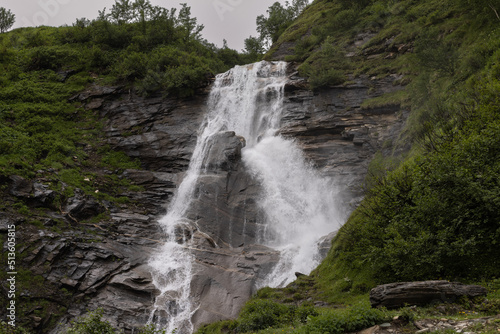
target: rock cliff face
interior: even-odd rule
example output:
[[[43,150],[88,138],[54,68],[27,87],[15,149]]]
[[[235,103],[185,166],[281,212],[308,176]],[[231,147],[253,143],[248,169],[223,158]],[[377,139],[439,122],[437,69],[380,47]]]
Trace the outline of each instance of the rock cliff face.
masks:
[[[205,110],[206,93],[188,100],[176,100],[164,98],[142,98],[117,87],[101,88],[96,87],[74,98],[100,113],[105,123],[103,130],[109,146],[141,161],[142,170],[127,170],[118,176],[142,187],[144,191],[126,194],[134,204],[117,206],[100,203],[78,192],[59,210],[49,207],[54,218],[73,224],[80,218],[94,216],[101,212],[109,212],[111,219],[73,232],[50,233],[26,225],[22,217],[0,217],[0,232],[5,233],[9,224],[16,223],[19,238],[25,240],[27,257],[22,259],[24,265],[47,280],[54,292],[64,288],[66,296],[62,297],[42,291],[39,296],[26,296],[22,298],[53,298],[54,304],[66,308],[65,317],[52,332],[59,332],[70,319],[85,313],[87,309],[103,307],[106,320],[128,332],[147,323],[156,293],[148,266],[148,258],[164,237],[157,221],[164,213],[188,166]],[[279,256],[275,251],[256,244],[256,225],[263,219],[256,204],[260,185],[250,177],[241,161],[241,151],[245,140],[229,130],[212,139],[217,143],[204,162],[204,171],[197,184],[196,198],[189,212],[186,228],[178,232],[192,236],[196,273],[191,284],[192,297],[201,305],[192,318],[195,325],[236,316],[244,303],[255,291],[255,283],[270,271]],[[362,109],[361,104],[365,99],[403,88],[394,84],[395,76],[377,80],[362,77],[354,79],[352,84],[315,93],[305,89],[304,80],[291,74],[286,88],[285,109],[281,132],[283,136],[295,138],[309,158],[324,175],[337,176],[341,190],[345,195],[346,214],[363,194],[360,190],[371,157],[388,142],[396,138],[402,127],[406,112],[396,105],[375,109]],[[28,181],[18,177],[3,180],[9,195],[35,202],[42,208],[53,193],[44,186],[43,180]],[[50,317],[40,318],[27,309],[26,316],[33,320],[33,327],[44,333],[55,319]],[[42,224],[49,227],[53,222],[46,220]]]
[[[306,155],[324,175],[334,177],[340,182],[339,186],[345,194],[344,198],[355,205],[363,194],[362,187],[369,163],[376,152],[380,151],[389,155],[392,148],[392,142],[397,140],[409,112],[403,109],[398,105],[389,105],[372,109],[360,107],[366,100],[403,89],[403,86],[395,84],[399,77],[395,75],[391,75],[382,79],[371,78],[364,76],[353,78],[350,84],[328,88],[316,93],[303,88],[304,84],[303,79],[292,75],[286,89],[285,112],[281,134],[287,137],[295,138],[300,144]]]

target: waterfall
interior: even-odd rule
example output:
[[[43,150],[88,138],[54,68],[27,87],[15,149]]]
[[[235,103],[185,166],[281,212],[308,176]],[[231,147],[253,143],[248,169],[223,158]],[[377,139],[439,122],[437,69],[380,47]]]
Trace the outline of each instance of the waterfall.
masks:
[[[321,238],[340,227],[339,215],[335,199],[337,195],[335,184],[331,181],[320,176],[304,157],[299,147],[291,140],[285,139],[280,136],[270,136],[263,139],[255,146],[245,151],[243,155],[243,159],[248,169],[261,183],[264,191],[259,203],[266,215],[266,227],[259,241],[263,244],[280,251],[280,261],[271,274],[259,285],[277,287],[282,286],[294,280],[296,272],[309,274],[321,261],[318,244]]]
[[[218,75],[211,91],[208,102],[206,116],[200,128],[196,146],[187,172],[177,192],[160,224],[166,235],[166,241],[149,263],[152,268],[153,282],[160,292],[156,298],[154,308],[149,317],[149,322],[166,329],[167,333],[191,333],[193,329],[191,318],[197,307],[190,301],[190,284],[193,273],[192,264],[194,260],[189,250],[189,236],[182,232],[188,224],[185,215],[193,199],[197,181],[201,173],[204,158],[210,149],[210,138],[221,131],[232,131],[246,139],[246,147],[242,150],[243,161],[247,169],[261,184],[264,191],[259,204],[266,216],[265,228],[260,232],[258,242],[281,251],[281,260],[264,284],[278,286],[293,280],[296,270],[308,274],[319,262],[317,242],[320,238],[338,227],[334,219],[338,216],[334,206],[334,187],[331,182],[320,177],[307,162],[299,148],[292,140],[286,139],[277,134],[280,127],[283,108],[284,88],[287,79],[285,62],[261,62],[255,64],[236,67],[226,73]]]

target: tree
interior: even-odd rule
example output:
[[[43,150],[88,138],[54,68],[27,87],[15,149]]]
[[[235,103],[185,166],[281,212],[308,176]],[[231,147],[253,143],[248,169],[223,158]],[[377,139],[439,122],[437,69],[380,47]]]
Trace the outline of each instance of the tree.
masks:
[[[468,11],[473,15],[484,15],[484,17],[491,19],[500,20],[500,16],[499,12],[500,8],[500,0],[459,0],[458,3],[462,8]]]
[[[137,18],[141,25],[143,33],[146,33],[146,21],[148,21],[149,17],[152,13],[152,6],[149,0],[136,0],[133,4],[132,6],[135,12]]]
[[[260,34],[259,38],[265,46],[269,47],[269,44],[276,42],[281,34],[290,26],[293,21],[303,10],[309,3],[309,0],[293,0],[291,5],[287,0],[284,7],[280,2],[276,2],[268,8],[267,12],[268,16],[262,15],[258,16],[256,20],[257,26],[257,30]]]
[[[178,19],[180,24],[185,30],[185,40],[194,39],[201,39],[201,32],[204,28],[204,25],[197,25],[197,19],[191,16],[191,8],[185,3],[181,3],[182,8],[180,9]]]
[[[309,2],[309,0],[293,0],[292,3],[291,7],[289,9],[291,12],[294,18],[298,17],[299,14],[308,6]]]
[[[115,0],[115,4],[112,6],[110,15],[113,20],[118,23],[121,24],[129,23],[134,17],[134,10],[133,5],[130,0]]]
[[[262,41],[258,38],[251,36],[250,37],[244,40],[245,47],[244,52],[250,55],[254,56],[258,56],[263,54],[264,52],[264,47]]]
[[[4,33],[5,32],[11,28],[15,21],[15,15],[9,10],[2,7],[0,7],[0,33]]]

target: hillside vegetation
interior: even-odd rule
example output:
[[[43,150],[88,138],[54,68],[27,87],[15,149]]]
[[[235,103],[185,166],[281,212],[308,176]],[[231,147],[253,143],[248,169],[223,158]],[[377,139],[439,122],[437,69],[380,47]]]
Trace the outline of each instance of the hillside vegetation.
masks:
[[[22,28],[0,34],[0,219],[3,225],[0,243],[7,245],[6,222],[16,222],[18,237],[16,296],[19,300],[17,312],[17,332],[23,332],[23,327],[28,330],[41,332],[54,328],[59,318],[66,312],[72,296],[65,287],[52,283],[39,273],[47,268],[45,263],[36,274],[28,268],[25,260],[33,249],[29,238],[21,239],[22,233],[45,234],[55,233],[59,238],[63,233],[85,235],[85,241],[91,243],[98,239],[95,223],[110,223],[109,210],[102,210],[77,220],[64,210],[71,197],[91,198],[102,207],[132,207],[137,204],[125,193],[145,191],[143,187],[135,184],[122,173],[126,169],[140,169],[141,162],[107,146],[103,126],[106,121],[99,110],[88,109],[78,97],[80,93],[104,86],[151,97],[188,98],[207,87],[215,74],[225,71],[237,64],[249,62],[248,55],[240,54],[226,46],[219,48],[200,38],[203,27],[191,15],[189,6],[182,5],[180,10],[152,7],[148,1],[116,1],[110,12],[101,11],[95,20],[79,19],[72,26],[54,27]],[[25,196],[12,195],[12,182],[39,182],[51,196],[41,205],[33,203],[31,193]],[[1,252],[0,260],[3,264],[0,279],[4,287],[8,277],[6,268],[8,252]],[[14,329],[4,323],[7,309],[3,309],[0,333],[11,333]],[[0,305],[9,305],[6,289],[0,295]],[[33,317],[40,319],[41,325],[37,324]]]
[[[244,310],[239,319],[215,324],[202,328],[199,333],[241,332],[338,333],[355,331],[403,314],[405,318],[450,316],[456,318],[500,313],[500,209],[500,16],[500,1],[404,0],[400,1],[382,0],[371,1],[315,0],[284,32],[266,55],[266,59],[281,58],[296,62],[300,75],[308,77],[312,89],[319,90],[336,85],[348,84],[353,77],[365,75],[375,79],[394,74],[401,76],[398,83],[405,85],[405,90],[365,101],[361,108],[380,107],[397,104],[412,111],[399,141],[391,144],[394,149],[411,143],[412,149],[402,157],[378,153],[370,165],[365,198],[336,236],[328,256],[315,271],[282,289],[261,289]],[[390,282],[429,279],[444,279],[485,285],[489,290],[488,300],[460,302],[452,311],[434,306],[422,309],[407,309],[375,315],[368,307],[368,291],[376,285]],[[334,306],[307,309],[306,321],[296,316],[318,301]],[[494,333],[498,328],[485,328],[477,331]],[[404,331],[417,331],[409,322]],[[261,302],[263,311],[253,310]],[[283,303],[293,310],[282,309]]]
[[[97,114],[83,109],[80,102],[71,100],[72,96],[92,85],[118,85],[135,89],[142,95],[165,95],[177,97],[187,97],[209,84],[213,76],[247,60],[241,55],[225,46],[220,49],[200,38],[202,28],[190,14],[190,8],[184,4],[180,11],[150,6],[148,2],[140,1],[145,7],[135,7],[120,8],[118,1],[109,14],[102,10],[96,20],[79,19],[71,26],[56,28],[52,27],[22,28],[0,35],[0,176],[18,175],[29,178],[34,177],[36,171],[50,169],[52,176],[70,185],[93,192],[82,183],[76,183],[76,175],[80,174],[83,167],[129,168],[138,165],[123,154],[110,151],[99,142],[100,126]],[[92,155],[84,148],[95,147]]]
[[[411,108],[411,115],[401,141],[413,142],[413,151],[395,169],[391,157],[373,162],[365,200],[339,232],[328,257],[317,271],[316,275],[364,276],[374,283],[439,278],[470,280],[488,279],[500,276],[500,210],[500,186],[498,179],[500,170],[499,129],[500,20],[495,9],[500,7],[500,2],[462,1],[367,1],[362,2],[316,1],[280,39],[289,39],[311,20],[318,23],[309,27],[310,34],[297,40],[293,54],[286,57],[302,61],[299,70],[310,77],[315,89],[328,86],[331,73],[338,85],[351,76],[366,74],[377,77],[399,73],[407,84],[405,92],[380,97],[372,101],[365,101],[366,106],[399,103]],[[345,60],[345,52],[356,37],[363,33],[373,35],[369,41]]]
[[[363,102],[363,109],[398,104],[411,111],[404,133],[392,146],[395,150],[410,143],[412,148],[404,157],[378,154],[370,166],[365,199],[337,234],[327,257],[311,275],[303,276],[283,289],[262,289],[244,308],[239,319],[216,323],[200,329],[199,333],[277,333],[340,333],[357,331],[402,315],[408,320],[418,317],[450,317],[459,319],[500,313],[500,15],[500,0],[316,0],[293,21],[265,32],[274,43],[265,59],[281,57],[296,64],[301,76],[308,77],[312,90],[347,84],[357,75],[378,79],[396,73],[405,90]],[[139,94],[189,97],[208,85],[213,75],[237,65],[257,60],[262,46],[257,38],[249,39],[248,54],[240,54],[226,47],[218,48],[200,38],[201,28],[185,4],[179,12],[151,6],[148,1],[137,1],[130,8],[118,0],[109,13],[102,11],[94,21],[80,19],[71,27],[24,28],[0,34],[0,191],[7,193],[8,176],[15,175],[30,179],[43,177],[59,195],[52,204],[55,209],[78,188],[101,201],[127,202],[121,191],[138,189],[124,178],[97,172],[106,169],[140,168],[140,163],[103,145],[100,116],[70,98],[93,85],[117,85],[136,90]],[[457,307],[441,309],[437,306],[421,309],[407,308],[397,311],[375,310],[369,307],[367,294],[370,288],[386,282],[442,278],[484,284],[489,290],[488,300],[474,301],[462,300]],[[43,216],[43,212],[34,212],[23,202],[8,196],[0,204],[0,212],[14,212],[26,216]],[[19,279],[19,291],[28,291],[35,285],[49,289],[41,277],[25,271]],[[87,179],[96,179],[101,191],[97,193]],[[497,327],[485,327],[476,331],[497,333]],[[271,17],[261,19],[262,27],[271,27]],[[417,330],[410,325],[403,330],[410,332]],[[33,217],[27,223],[42,224]],[[98,311],[94,323],[100,324]],[[0,277],[5,282],[5,271]]]

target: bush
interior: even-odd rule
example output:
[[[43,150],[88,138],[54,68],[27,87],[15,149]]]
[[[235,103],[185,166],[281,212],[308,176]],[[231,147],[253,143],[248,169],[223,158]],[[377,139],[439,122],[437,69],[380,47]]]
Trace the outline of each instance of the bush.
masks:
[[[308,333],[318,333],[339,334],[359,331],[359,330],[370,327],[387,320],[387,316],[380,309],[373,309],[368,305],[360,304],[346,310],[335,310],[318,316],[312,317],[310,319],[307,323],[299,332]]]
[[[212,69],[209,67],[210,61],[193,53],[189,53],[170,46],[156,49],[149,57],[147,66],[148,71],[144,78],[140,83],[138,88],[140,92],[146,95],[154,93],[158,91],[162,91],[175,96],[185,97],[193,95],[196,89],[207,84],[208,78],[212,77]]]
[[[58,46],[41,46],[30,50],[27,56],[28,60],[26,65],[26,69],[30,71],[45,70],[45,69],[52,70],[56,70],[60,68],[63,64],[70,64],[75,62],[78,58],[78,56],[76,52],[70,49],[64,47]]]
[[[293,317],[293,308],[294,307],[267,300],[255,300],[247,303],[241,312],[236,331],[242,333],[264,329],[278,325],[282,323],[291,321]]]
[[[335,43],[334,39],[329,37],[321,44],[321,51],[317,52],[298,68],[301,76],[307,76],[312,89],[319,89],[325,87],[342,84],[345,80],[345,70],[349,69],[351,65],[345,57],[344,52],[340,46]]]
[[[97,309],[94,311],[90,312],[85,316],[78,319],[72,322],[71,326],[66,332],[66,334],[97,334],[95,333],[104,334],[115,334],[116,332],[114,328],[108,322],[101,319],[103,314],[103,309]]]
[[[147,72],[147,55],[143,53],[139,52],[131,52],[126,54],[124,58],[116,64],[115,69],[118,77],[122,79],[133,80],[137,79],[141,79],[145,77]]]
[[[326,87],[338,85],[344,83],[345,79],[343,72],[335,69],[331,69],[323,70],[319,69],[315,69],[311,71],[309,81],[312,89],[315,90]]]
[[[295,325],[297,326],[306,323],[311,317],[319,315],[314,307],[310,306],[299,306],[282,304],[277,302],[266,300],[256,299],[247,303],[240,314],[240,316],[237,321],[237,325],[234,325],[236,331],[241,333],[260,330],[268,328],[275,328],[283,326]]]

